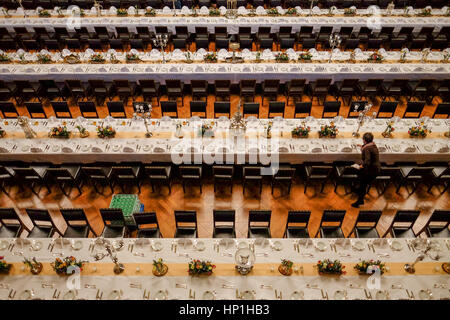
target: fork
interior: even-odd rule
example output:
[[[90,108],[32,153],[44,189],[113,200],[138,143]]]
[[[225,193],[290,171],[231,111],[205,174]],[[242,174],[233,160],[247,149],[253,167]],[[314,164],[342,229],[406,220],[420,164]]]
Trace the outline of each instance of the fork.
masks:
[[[16,291],[13,289],[12,288],[9,294],[8,297],[11,301],[15,296],[16,294]]]
[[[53,298],[54,300],[59,299],[61,291],[58,291],[56,288],[53,294]]]
[[[261,284],[260,287],[262,289],[272,289],[273,288],[272,285],[267,285]]]
[[[96,298],[97,300],[101,300],[103,295],[103,292],[98,289],[97,292]]]
[[[185,284],[176,283],[175,287],[178,288],[182,288],[187,289],[187,285]]]

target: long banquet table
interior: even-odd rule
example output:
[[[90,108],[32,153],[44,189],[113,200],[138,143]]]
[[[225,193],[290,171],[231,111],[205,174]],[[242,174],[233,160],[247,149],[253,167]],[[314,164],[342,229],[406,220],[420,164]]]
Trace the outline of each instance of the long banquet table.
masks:
[[[105,253],[103,246],[95,243],[95,239],[64,239],[63,244],[60,239],[46,239],[23,239],[18,242],[14,239],[2,239],[0,253],[12,267],[9,275],[0,275],[0,299],[8,299],[8,295],[18,300],[27,296],[26,290],[33,293],[33,299],[67,299],[72,298],[94,300],[100,295],[102,300],[115,299],[148,299],[162,298],[166,295],[168,299],[189,299],[189,293],[197,299],[206,298],[205,291],[213,292],[215,299],[237,299],[236,290],[240,294],[246,291],[252,292],[256,300],[275,299],[275,294],[282,299],[341,299],[346,295],[346,299],[408,299],[412,292],[413,299],[450,299],[450,276],[443,271],[441,264],[450,260],[450,239],[431,239],[432,250],[428,251],[423,261],[416,264],[416,274],[408,274],[403,267],[405,263],[412,263],[422,251],[424,243],[413,244],[411,239],[274,239],[266,240],[234,239],[157,239],[149,240],[123,239],[123,247],[117,253],[117,259],[126,266],[124,272],[118,275],[113,274],[113,264],[108,256],[95,262],[93,256],[98,253]],[[80,289],[70,292],[66,284],[67,278],[56,274],[49,265],[57,258],[61,258],[72,255],[79,260],[88,261],[81,272]],[[379,286],[368,286],[368,275],[359,275],[352,267],[361,260],[380,260],[386,264],[387,272],[381,276]],[[242,276],[235,271],[235,253],[241,242],[253,245],[256,258],[254,268],[248,276]],[[318,260],[340,260],[345,267],[347,274],[339,276],[320,276],[314,266]],[[210,277],[190,277],[187,272],[190,259],[208,260],[217,266]],[[34,258],[43,263],[43,271],[38,275],[33,275],[22,265],[23,257]],[[162,277],[152,276],[152,261],[160,258],[169,266],[168,273]],[[288,259],[294,262],[294,273],[290,276],[283,276],[276,270],[282,259]],[[121,239],[110,239],[115,247]],[[243,297],[251,299],[251,294]]]
[[[122,119],[70,119],[64,120],[53,118],[43,120],[31,119],[31,126],[38,136],[35,140],[26,139],[16,119],[6,119],[0,125],[6,132],[6,136],[0,140],[0,161],[22,161],[62,163],[85,163],[103,161],[122,161],[192,163],[256,163],[283,162],[297,164],[309,161],[340,161],[360,161],[360,151],[357,145],[361,143],[361,138],[354,138],[352,134],[358,126],[356,119],[335,119],[335,124],[339,131],[337,139],[319,138],[317,132],[322,125],[329,124],[334,120],[308,118],[307,120],[274,118],[272,126],[272,139],[265,138],[264,133],[269,121],[265,119],[247,118],[247,130],[244,136],[234,137],[229,129],[230,123],[227,118],[201,120],[197,117],[189,119],[171,119],[167,117],[149,120],[149,129],[154,135],[150,138],[145,138],[145,127],[142,120]],[[443,135],[450,130],[450,119],[430,119],[425,121],[432,130],[425,139],[409,138],[407,132],[409,127],[416,125],[420,121],[415,119],[395,119],[393,138],[384,138],[380,135],[384,130],[389,119],[373,119],[364,123],[360,130],[361,134],[368,131],[373,132],[380,151],[380,161],[388,163],[399,161],[409,161],[413,155],[415,161],[419,163],[429,161],[450,161],[450,139]],[[67,139],[48,138],[48,134],[54,126],[66,125],[73,138]],[[96,133],[96,128],[101,125],[111,125],[117,131],[115,139],[98,139]],[[291,138],[291,129],[304,123],[311,128],[310,137],[306,139]],[[201,137],[199,132],[202,124],[211,124],[213,121],[214,137]],[[75,127],[80,124],[90,132],[89,138],[80,138]],[[177,122],[182,125],[182,139],[175,136]]]

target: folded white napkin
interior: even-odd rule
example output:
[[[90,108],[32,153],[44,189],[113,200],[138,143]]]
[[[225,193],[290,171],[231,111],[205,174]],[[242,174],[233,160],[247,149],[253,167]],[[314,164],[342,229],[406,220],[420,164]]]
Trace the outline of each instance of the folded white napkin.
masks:
[[[161,147],[155,147],[153,150],[154,153],[161,153],[165,152],[165,149]]]
[[[209,14],[209,10],[206,6],[202,6],[199,11],[199,13],[203,15],[207,15]]]
[[[98,147],[92,147],[91,151],[97,153],[101,153],[104,151]]]
[[[134,151],[132,148],[128,147],[124,147],[123,150],[123,152],[129,153],[133,153]]]
[[[6,148],[0,147],[0,153],[9,153],[9,152]]]
[[[62,147],[62,152],[67,153],[71,153],[74,151],[69,147]]]
[[[316,147],[312,149],[312,153],[318,153],[322,152],[322,148],[318,147]]]
[[[284,153],[289,152],[289,149],[285,146],[281,146],[278,148],[278,152],[280,152]]]
[[[416,147],[414,146],[407,146],[404,150],[404,152],[411,153],[415,152],[416,151]]]
[[[349,146],[345,146],[341,148],[341,152],[352,152],[352,148]]]
[[[449,147],[448,146],[448,145],[441,144],[441,146],[440,144],[437,150],[437,152],[442,153],[446,153],[450,151]]]

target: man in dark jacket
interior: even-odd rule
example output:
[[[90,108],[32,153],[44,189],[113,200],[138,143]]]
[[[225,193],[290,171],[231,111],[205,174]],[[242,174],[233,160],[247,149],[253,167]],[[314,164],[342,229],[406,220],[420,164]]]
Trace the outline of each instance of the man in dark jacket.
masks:
[[[362,157],[362,161],[360,165],[355,165],[359,170],[359,177],[360,183],[358,191],[358,200],[351,206],[357,208],[364,203],[364,198],[370,185],[379,173],[380,169],[379,152],[377,147],[373,141],[374,137],[372,133],[365,133],[363,136],[363,144],[361,148]]]

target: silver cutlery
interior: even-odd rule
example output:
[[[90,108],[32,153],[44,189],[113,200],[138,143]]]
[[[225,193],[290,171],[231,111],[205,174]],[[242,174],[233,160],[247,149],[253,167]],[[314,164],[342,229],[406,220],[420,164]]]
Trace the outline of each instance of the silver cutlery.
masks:
[[[235,287],[235,285],[223,284],[222,283],[222,288],[227,289],[234,289]]]
[[[131,283],[129,284],[130,288],[141,289],[142,289],[142,285],[139,283]]]
[[[370,292],[366,289],[364,289],[364,292],[367,299],[371,300],[372,298],[372,296]]]
[[[349,288],[356,289],[362,289],[362,288],[359,284],[355,284],[351,283],[349,284]]]
[[[9,284],[0,283],[0,289],[9,289]]]
[[[392,284],[391,287],[391,289],[403,289],[403,286],[400,284]]]
[[[328,300],[328,294],[326,290],[320,289],[321,290],[322,298],[326,300]]]
[[[54,288],[54,284],[51,284],[43,283],[41,284],[42,288]]]
[[[187,289],[187,285],[183,283],[184,284],[176,283],[175,287],[178,288],[182,288]]]
[[[316,284],[311,284],[307,283],[306,286],[307,288],[312,289],[319,289],[318,285]]]
[[[11,300],[15,297],[16,293],[17,292],[13,289],[11,289],[9,293],[8,298]]]
[[[189,254],[187,253],[178,253],[178,256],[182,257],[181,256],[189,258]]]
[[[268,253],[264,252],[262,253],[256,253],[255,256],[259,256],[268,257]]]
[[[96,289],[96,285],[85,284],[84,288],[85,287],[87,289]]]
[[[267,285],[261,284],[260,287],[262,289],[273,289],[272,285]]]
[[[145,289],[143,295],[143,299],[148,300],[150,299],[150,291],[146,292],[148,291]]]
[[[145,257],[145,254],[144,253],[136,252],[132,254],[134,255],[132,256],[136,256]]]
[[[378,256],[381,257],[390,257],[390,255],[386,253],[378,253]]]
[[[282,300],[282,291],[279,292],[279,295],[276,289],[275,290],[275,295],[276,299],[281,300]]]
[[[96,298],[97,300],[101,300],[103,296],[103,292],[99,289],[97,291]]]
[[[223,256],[232,257],[233,255],[232,254],[227,252],[223,252],[222,255]]]
[[[191,289],[189,289],[189,299],[195,299],[195,291]]]
[[[61,291],[58,291],[56,288],[53,294],[53,299],[59,299]]]

